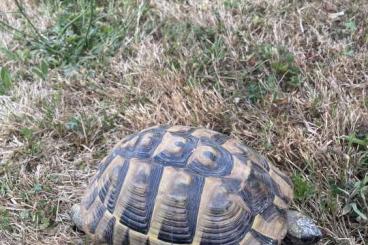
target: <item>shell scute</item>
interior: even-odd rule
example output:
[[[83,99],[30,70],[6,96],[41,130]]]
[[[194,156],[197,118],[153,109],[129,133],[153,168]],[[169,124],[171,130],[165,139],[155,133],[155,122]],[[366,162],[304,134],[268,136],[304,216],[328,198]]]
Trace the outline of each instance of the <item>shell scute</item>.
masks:
[[[133,230],[147,234],[149,229],[153,209],[158,187],[161,177],[163,169],[162,166],[152,164],[148,161],[139,161],[134,159],[130,161],[130,166],[128,172],[128,177],[123,187],[124,197],[120,198],[118,205],[120,204],[119,211],[116,210],[113,212],[120,216],[120,222]]]
[[[221,145],[225,143],[229,138],[229,136],[210,130],[202,128],[197,129],[193,130],[192,135],[198,138],[203,141],[208,141],[213,142],[216,144]]]
[[[228,175],[231,171],[233,167],[233,163],[232,156],[223,148],[211,142],[202,140],[194,151],[188,160],[188,168],[195,173],[208,177],[209,176],[214,176],[219,177]]]
[[[248,207],[241,199],[229,184],[224,184],[225,181],[218,179],[213,179],[206,181],[204,192],[201,203],[200,213],[200,217],[197,230],[198,230],[198,234],[197,238],[201,244],[235,244],[239,243],[250,228],[252,223],[251,221],[253,217],[252,212]]]
[[[129,165],[128,161],[124,161],[122,165],[118,165],[113,168],[111,175],[111,179],[112,183],[109,194],[108,193],[107,201],[106,205],[109,212],[112,213],[114,212],[121,189],[126,177]]]
[[[252,168],[251,174],[245,182],[242,192],[242,197],[245,202],[248,203],[254,213],[261,213],[273,203],[274,195],[274,189],[272,181],[270,177],[265,173],[261,173],[257,171]]]
[[[126,158],[134,158],[132,157],[141,158],[149,158],[155,150],[161,141],[163,135],[165,131],[161,128],[155,128],[146,130],[136,135],[132,138],[122,144],[119,144],[115,149],[116,153]]]
[[[181,169],[177,169],[170,167],[165,169],[163,176],[166,180],[161,184],[158,196],[159,198],[155,206],[153,217],[151,230],[153,234],[157,234],[158,239],[167,242],[181,244],[191,243],[195,233],[198,214],[199,206],[204,180],[203,176],[194,175],[188,171]]]
[[[187,160],[197,144],[197,139],[189,135],[183,133],[173,132],[174,133],[167,132],[163,137],[161,144],[157,148],[153,155],[154,155],[153,160],[157,163],[167,166],[185,167],[187,163]]]

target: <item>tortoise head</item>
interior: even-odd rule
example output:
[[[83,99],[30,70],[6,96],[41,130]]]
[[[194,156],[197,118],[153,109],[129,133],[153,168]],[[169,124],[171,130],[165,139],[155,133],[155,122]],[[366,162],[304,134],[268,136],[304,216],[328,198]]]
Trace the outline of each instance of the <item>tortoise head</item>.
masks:
[[[291,245],[289,244],[298,245],[305,245],[314,244],[318,242],[322,237],[322,233],[315,223],[312,220],[312,219],[295,210],[287,210],[287,224],[288,228],[287,230],[287,234],[282,244]]]

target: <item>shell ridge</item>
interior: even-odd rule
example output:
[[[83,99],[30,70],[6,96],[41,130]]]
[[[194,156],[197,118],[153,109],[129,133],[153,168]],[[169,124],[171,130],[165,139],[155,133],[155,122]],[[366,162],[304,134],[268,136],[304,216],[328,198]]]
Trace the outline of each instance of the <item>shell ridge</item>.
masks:
[[[180,227],[174,226],[171,220],[163,220],[163,223],[159,232],[158,237],[160,240],[177,244],[184,244],[191,243],[193,240],[196,228],[199,208],[200,201],[203,189],[205,179],[203,176],[193,175],[189,173],[191,176],[192,182],[186,191],[187,197],[187,202],[184,208],[186,210],[186,214],[182,221],[185,225],[188,230],[180,230]],[[177,219],[179,217],[173,217]],[[169,212],[173,210],[172,208]]]
[[[254,215],[250,209],[245,205],[241,205],[237,200],[241,200],[238,195],[238,190],[234,189],[231,185],[224,185],[222,179],[214,180],[218,183],[209,189],[209,197],[203,211],[200,228],[202,232],[200,240],[201,244],[238,244],[244,237],[251,228],[251,224],[253,223]]]
[[[199,145],[204,148],[208,148],[213,150],[217,153],[219,153],[219,156],[215,155],[211,152],[207,151],[197,153],[202,153],[202,157],[203,156],[209,160],[209,165],[207,165],[198,159],[194,158],[188,163],[187,168],[191,171],[199,174],[206,177],[222,177],[230,174],[233,167],[233,158],[231,154],[227,150],[222,147],[215,144],[206,139],[199,141]],[[197,147],[196,151],[199,151]]]
[[[116,167],[119,169],[113,170],[117,172],[117,176],[116,181],[113,185],[114,187],[109,196],[107,203],[107,208],[110,213],[113,213],[120,193],[128,171],[129,165],[129,160],[125,160],[123,164],[123,165]]]
[[[158,146],[162,140],[162,138],[166,131],[164,128],[154,128],[140,132],[135,136],[138,137],[137,141],[135,142],[133,146],[129,146],[123,147],[121,144],[115,149],[116,153],[126,158],[138,158],[142,159],[146,158],[150,158],[152,154]],[[143,142],[146,140],[149,140],[149,142]],[[125,142],[129,144],[129,141]],[[147,145],[143,144],[147,143]],[[151,136],[149,135],[152,134]]]
[[[104,231],[103,232],[103,238],[108,244],[112,244],[113,242],[114,230],[115,226],[116,218],[113,216],[109,221],[106,226]]]
[[[89,230],[91,234],[94,234],[98,225],[106,211],[106,209],[101,203],[97,203],[97,208],[96,206],[90,215],[92,215],[92,219],[90,223],[88,225]]]
[[[115,151],[114,149],[110,155],[109,153],[109,156],[101,162],[97,173],[95,179],[94,177],[93,182],[99,179],[108,167],[115,157]]]
[[[179,136],[183,138],[187,141],[183,146],[183,149],[181,149],[181,154],[178,156],[166,151],[162,151],[153,157],[155,163],[165,166],[170,166],[184,168],[186,167],[187,161],[193,151],[197,146],[199,140],[196,137],[192,136],[186,132],[166,132],[174,136]]]
[[[127,196],[128,199],[125,208],[122,213],[120,217],[120,222],[128,227],[133,230],[146,234],[148,233],[154,205],[153,205],[156,199],[159,184],[162,176],[163,168],[162,166],[154,164],[150,164],[150,172],[148,177],[149,178],[143,181],[147,181],[144,186],[148,189],[139,197],[133,192],[129,192],[130,196]],[[144,209],[141,209],[142,212],[135,212],[141,208],[137,207],[139,204],[138,200],[144,205]]]
[[[255,239],[259,241],[262,245],[278,245],[278,241],[276,240],[274,240],[252,229],[251,232],[251,233]]]
[[[100,199],[103,204],[108,193],[108,191],[111,185],[111,183],[110,179],[106,179],[103,183],[101,188],[100,189],[98,194]]]

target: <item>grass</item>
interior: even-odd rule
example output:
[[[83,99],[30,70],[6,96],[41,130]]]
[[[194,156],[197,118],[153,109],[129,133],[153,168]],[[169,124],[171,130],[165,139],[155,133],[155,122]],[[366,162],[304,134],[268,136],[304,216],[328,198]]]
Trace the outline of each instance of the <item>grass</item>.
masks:
[[[236,1],[224,0],[196,2],[192,1],[83,1],[25,1],[7,0],[0,3],[0,214],[0,238],[3,244],[74,244],[87,238],[73,229],[68,214],[71,205],[79,201],[87,182],[97,169],[98,163],[118,140],[131,133],[156,124],[164,123],[203,126],[217,130],[242,140],[267,156],[281,169],[291,175],[295,188],[295,199],[292,206],[311,216],[323,230],[325,236],[321,244],[366,244],[368,239],[368,175],[368,124],[367,75],[368,57],[367,2],[360,0],[351,2],[343,0],[327,1]]]

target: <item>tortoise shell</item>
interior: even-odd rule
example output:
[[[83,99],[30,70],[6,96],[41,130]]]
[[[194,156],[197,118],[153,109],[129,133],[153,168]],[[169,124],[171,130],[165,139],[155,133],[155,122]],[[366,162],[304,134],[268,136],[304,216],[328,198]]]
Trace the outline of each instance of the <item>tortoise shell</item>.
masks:
[[[114,147],[111,153],[102,161],[96,174],[92,179],[81,201],[81,216],[83,220],[83,229],[96,242],[103,242],[109,244],[279,244],[287,233],[286,211],[292,198],[292,184],[289,178],[282,173],[265,158],[237,140],[208,129],[179,126],[157,126],[126,137]]]

